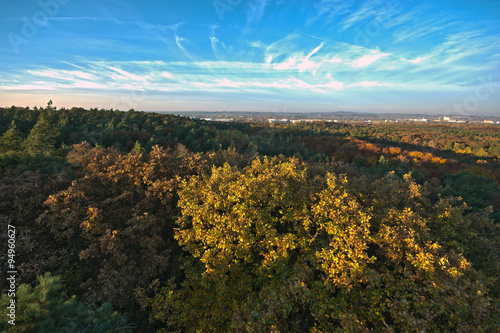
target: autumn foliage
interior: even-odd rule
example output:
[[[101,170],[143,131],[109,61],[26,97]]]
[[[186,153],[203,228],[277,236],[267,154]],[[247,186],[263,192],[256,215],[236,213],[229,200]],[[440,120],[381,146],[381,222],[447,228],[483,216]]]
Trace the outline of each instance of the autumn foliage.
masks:
[[[294,159],[286,160],[264,158],[241,170],[227,165],[213,169],[210,176],[193,177],[181,187],[179,204],[181,211],[175,236],[188,255],[182,260],[186,279],[179,287],[172,283],[144,303],[153,308],[153,318],[160,319],[172,328],[193,330],[240,331],[250,329],[260,331],[392,331],[396,329],[404,331],[438,330],[467,331],[488,327],[490,303],[486,287],[463,255],[447,250],[440,245],[440,239],[430,226],[435,218],[456,219],[455,215],[442,216],[442,211],[453,209],[440,201],[434,208],[423,196],[422,191],[409,175],[400,180],[391,175],[377,181],[375,186],[360,178],[351,183],[345,175],[311,169]]]
[[[128,330],[171,332],[493,332],[500,325],[498,277],[500,273],[499,178],[496,148],[498,134],[488,128],[441,128],[446,135],[438,135],[434,126],[406,128],[402,125],[286,124],[210,124],[181,117],[111,110],[58,110],[49,106],[45,109],[3,109],[0,118],[5,121],[0,139],[0,222],[14,224],[19,232],[17,239],[19,282],[24,284],[25,296],[48,311],[53,329],[80,325],[56,320],[59,310],[74,314],[76,308],[86,309],[73,320],[103,327],[117,321]],[[57,290],[58,296],[43,300],[42,288]],[[38,281],[50,281],[38,288]]]

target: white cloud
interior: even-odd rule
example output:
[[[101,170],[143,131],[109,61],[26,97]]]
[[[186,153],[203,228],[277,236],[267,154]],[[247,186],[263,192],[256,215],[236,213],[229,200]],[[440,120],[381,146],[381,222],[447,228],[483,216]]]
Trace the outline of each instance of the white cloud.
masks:
[[[334,92],[336,96],[355,96],[356,91],[407,91],[450,91],[458,89],[464,84],[464,76],[457,66],[468,66],[463,60],[468,55],[485,53],[485,49],[499,46],[499,39],[482,37],[480,30],[466,33],[450,34],[443,43],[423,54],[404,53],[395,49],[374,50],[347,43],[295,33],[267,45],[257,41],[254,46],[260,48],[260,61],[206,60],[210,58],[186,58],[182,61],[91,61],[81,60],[74,63],[62,63],[58,66],[34,68],[15,76],[1,77],[0,90],[61,90],[82,91],[89,90],[130,92],[143,91],[151,94],[165,92],[183,94],[187,92],[193,93],[262,94],[269,96],[279,91],[279,96],[308,94],[327,99]],[[213,34],[210,39],[213,49],[221,52],[229,49]],[[214,59],[231,59],[227,51],[225,56]],[[467,68],[468,75],[478,68]],[[253,42],[244,42],[247,48]],[[182,42],[182,38],[178,37],[176,42]]]
[[[80,71],[61,71],[64,73],[68,75],[75,76],[84,79],[90,80],[94,79],[93,75],[89,73],[87,73]]]
[[[47,70],[38,70],[32,71],[34,70],[28,70],[27,72],[33,75],[46,77],[57,78],[65,78],[61,76],[61,75],[51,71]]]
[[[259,40],[257,41],[253,41],[249,42],[249,46],[255,48],[264,48],[267,46],[264,43]]]
[[[44,83],[43,84],[37,83],[34,83],[30,84],[26,84],[16,85],[6,86],[2,87],[2,89],[9,90],[23,90],[27,91],[36,90],[55,90],[60,88],[60,86]]]
[[[69,87],[74,88],[94,89],[104,89],[107,87],[104,85],[99,83],[86,81],[77,81],[72,85]]]
[[[430,56],[425,56],[427,57],[418,57],[414,59],[410,59],[402,58],[400,59],[403,61],[411,63],[418,64],[425,61],[426,60],[430,58]]]
[[[335,90],[342,89],[344,87],[344,83],[336,81],[331,81],[325,84],[322,84],[321,87],[328,88],[337,89]]]
[[[130,79],[135,81],[144,82],[146,79],[142,76],[136,75],[123,70],[115,67],[109,67],[111,70],[121,74],[122,76],[119,78],[125,78]]]
[[[160,76],[168,78],[168,79],[172,79],[173,77],[173,75],[171,73],[167,72],[162,72],[160,75]]]
[[[185,48],[182,46],[181,42],[187,42],[188,40],[188,39],[183,37],[175,36],[175,41],[177,45],[181,50],[185,51]]]
[[[382,82],[372,81],[363,81],[354,83],[348,85],[349,88],[356,87],[384,87],[391,86],[391,84],[386,83]]]
[[[442,31],[458,24],[455,22],[449,22],[449,19],[445,17],[434,18],[426,20],[422,20],[416,17],[408,25],[395,32],[393,35],[395,43],[403,42],[407,42],[415,39],[425,37],[432,34],[433,35],[438,32]]]
[[[316,16],[309,19],[309,23],[322,19],[326,21],[326,23],[330,23],[337,17],[348,13],[355,4],[355,0],[321,0],[320,2],[314,5],[314,6],[317,11]],[[326,16],[326,19],[323,18]]]
[[[362,56],[362,57],[351,62],[352,67],[365,67],[380,59],[389,55],[388,53],[385,54],[374,52],[371,54]]]
[[[363,20],[371,19],[381,25],[387,27],[401,24],[410,19],[411,15],[400,15],[403,6],[397,1],[370,0],[362,3],[356,11],[351,11],[347,18],[343,22],[343,29],[347,29]]]

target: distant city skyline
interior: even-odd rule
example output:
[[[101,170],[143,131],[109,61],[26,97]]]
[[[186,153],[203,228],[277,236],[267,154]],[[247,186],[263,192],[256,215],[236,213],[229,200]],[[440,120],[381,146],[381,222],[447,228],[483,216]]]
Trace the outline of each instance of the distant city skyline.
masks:
[[[259,0],[131,1],[22,0],[15,2],[0,0],[0,106],[44,106],[49,99],[58,107],[112,108],[121,110],[170,111],[334,112],[338,111],[437,114],[454,116],[500,115],[500,1],[479,0],[475,1],[419,1]]]

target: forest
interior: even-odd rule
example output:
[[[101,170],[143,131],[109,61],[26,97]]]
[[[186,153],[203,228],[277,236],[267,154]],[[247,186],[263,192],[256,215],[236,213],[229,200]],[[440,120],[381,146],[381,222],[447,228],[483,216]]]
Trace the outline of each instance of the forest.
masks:
[[[20,107],[0,108],[0,221],[2,233],[1,331],[21,332],[495,332],[500,326],[500,127],[493,125],[447,124],[351,124],[320,122],[298,123],[228,123],[204,121],[176,115],[100,109],[55,108],[50,100],[46,107]],[[15,325],[9,324],[8,271],[17,269]],[[8,247],[9,229],[15,230],[15,249]]]

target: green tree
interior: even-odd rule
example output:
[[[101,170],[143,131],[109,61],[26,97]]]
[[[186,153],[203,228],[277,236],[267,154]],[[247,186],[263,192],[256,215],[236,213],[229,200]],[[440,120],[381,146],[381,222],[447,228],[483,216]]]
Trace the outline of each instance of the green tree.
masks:
[[[460,197],[472,208],[476,211],[480,209],[483,209],[490,205],[495,196],[499,190],[499,186],[497,181],[488,178],[484,176],[472,174],[468,172],[462,172],[455,175],[447,175],[441,178],[442,184],[446,186],[445,190],[443,191],[443,195],[448,196]]]
[[[13,119],[9,128],[3,135],[0,139],[0,152],[17,151],[22,151],[23,147],[24,139],[21,132],[17,130],[16,125]]]
[[[139,141],[136,141],[135,145],[134,146],[131,151],[137,153],[141,153],[145,152],[145,149],[144,149]]]
[[[57,109],[51,105],[53,105],[53,104],[52,100],[49,100],[49,102],[47,104],[46,110],[53,111]]]
[[[8,316],[10,314],[11,298],[4,294],[0,300],[3,320],[0,324],[0,329],[5,332],[81,332],[85,331],[92,332],[132,332],[132,325],[128,324],[126,315],[114,311],[108,302],[96,310],[92,310],[77,300],[74,296],[70,298],[61,290],[62,286],[59,278],[48,273],[38,278],[38,284],[34,288],[27,284],[21,284],[17,290],[15,303],[15,322],[9,323],[6,319],[10,320],[14,319]]]
[[[60,132],[56,126],[52,124],[44,117],[40,116],[37,122],[30,132],[26,140],[26,149],[29,154],[34,155],[50,155],[55,152],[55,148],[56,138],[59,136]]]

